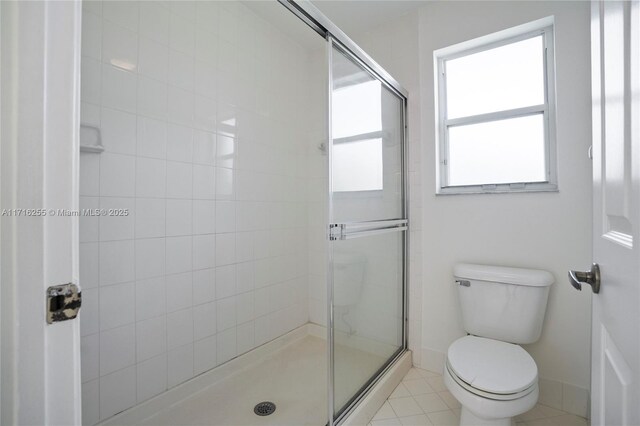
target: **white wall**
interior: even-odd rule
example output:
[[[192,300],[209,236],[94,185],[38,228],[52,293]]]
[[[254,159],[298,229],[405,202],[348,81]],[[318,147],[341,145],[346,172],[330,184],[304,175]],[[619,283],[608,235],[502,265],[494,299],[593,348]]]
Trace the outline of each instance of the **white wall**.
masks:
[[[451,342],[464,334],[452,272],[455,262],[473,262],[545,269],[553,273],[557,281],[551,290],[543,333],[539,342],[526,347],[538,364],[541,381],[541,402],[582,415],[587,415],[587,391],[590,381],[590,292],[575,292],[566,281],[567,269],[586,268],[591,260],[591,164],[587,157],[587,149],[590,144],[590,102],[589,3],[584,2],[427,2],[419,11],[354,37],[356,41],[409,90],[409,126],[411,162],[412,242],[410,317],[410,346],[414,351],[414,364],[441,371],[446,351]],[[434,50],[541,18],[555,15],[556,32],[557,137],[559,193],[435,196],[435,141],[433,63]]]
[[[583,415],[587,414],[586,399],[590,381],[590,293],[573,291],[566,279],[567,269],[586,268],[591,262],[591,164],[586,152],[590,144],[590,105],[589,2],[433,2],[420,10],[420,65],[424,145],[423,160],[426,172],[423,177],[424,204],[423,269],[428,271],[423,282],[423,366],[440,366],[448,345],[464,334],[451,269],[457,261],[545,269],[555,274],[556,282],[551,290],[541,341],[526,347],[538,364],[540,377],[576,386],[564,386],[564,397],[553,396],[561,391],[555,383],[543,381],[542,400]],[[435,196],[435,175],[433,50],[541,18],[555,15],[557,114],[558,193]]]
[[[81,208],[128,208],[128,217],[81,217],[80,262],[84,304],[81,316],[84,423],[92,424],[151,397],[289,331],[308,321],[307,214],[306,124],[308,120],[307,72],[308,52],[294,40],[239,2],[84,2],[82,65],[82,123],[100,128],[105,153],[81,153]],[[300,25],[288,11],[274,1],[273,9]],[[323,122],[324,112],[315,120]]]

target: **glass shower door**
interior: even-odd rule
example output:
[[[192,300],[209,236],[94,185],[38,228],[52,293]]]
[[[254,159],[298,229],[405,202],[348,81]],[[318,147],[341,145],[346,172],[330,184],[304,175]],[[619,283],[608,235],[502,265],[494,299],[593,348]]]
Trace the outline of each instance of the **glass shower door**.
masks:
[[[404,292],[407,221],[405,199],[404,146],[404,98],[391,89],[335,41],[330,38],[331,100],[331,138],[329,146],[330,188],[330,213],[329,327],[332,385],[330,392],[330,409],[334,422],[338,421],[384,369],[404,348]]]

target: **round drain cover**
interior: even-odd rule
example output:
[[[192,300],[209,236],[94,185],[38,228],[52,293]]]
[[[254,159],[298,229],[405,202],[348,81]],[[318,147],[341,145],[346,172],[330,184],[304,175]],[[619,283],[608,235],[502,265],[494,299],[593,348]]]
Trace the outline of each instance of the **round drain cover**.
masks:
[[[257,404],[254,408],[254,413],[259,416],[267,416],[273,413],[276,409],[276,405],[272,402],[265,401]]]

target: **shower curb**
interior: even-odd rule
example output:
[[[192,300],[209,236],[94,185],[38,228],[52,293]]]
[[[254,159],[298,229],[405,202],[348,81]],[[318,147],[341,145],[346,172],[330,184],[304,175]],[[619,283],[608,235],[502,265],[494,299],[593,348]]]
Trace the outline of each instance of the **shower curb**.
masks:
[[[371,420],[390,395],[400,383],[404,377],[412,367],[412,352],[407,349],[395,362],[389,369],[371,389],[358,405],[341,424],[341,426],[363,426],[368,425]]]

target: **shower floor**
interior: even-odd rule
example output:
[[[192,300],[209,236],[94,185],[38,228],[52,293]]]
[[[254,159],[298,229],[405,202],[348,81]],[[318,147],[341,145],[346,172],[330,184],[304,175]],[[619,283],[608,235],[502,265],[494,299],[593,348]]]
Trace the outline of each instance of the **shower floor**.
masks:
[[[298,426],[305,425],[321,426],[327,423],[327,355],[326,340],[321,337],[325,329],[310,323],[280,338],[171,390],[151,400],[108,419],[103,425],[284,425]],[[380,356],[350,348],[340,353],[345,364],[353,365],[351,369],[341,369],[338,379],[350,382],[363,382],[367,377],[361,377],[381,362]],[[264,401],[274,402],[277,407],[273,414],[261,417],[254,414],[254,405]],[[215,371],[221,368],[228,369],[225,378]]]

